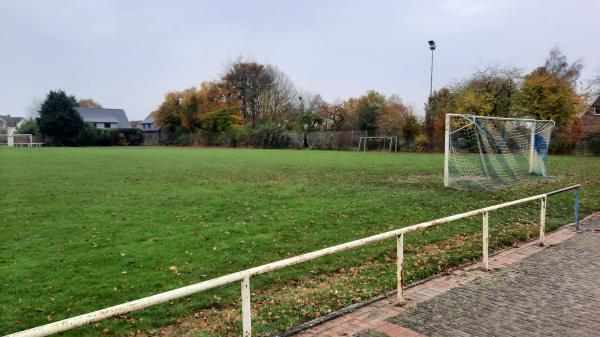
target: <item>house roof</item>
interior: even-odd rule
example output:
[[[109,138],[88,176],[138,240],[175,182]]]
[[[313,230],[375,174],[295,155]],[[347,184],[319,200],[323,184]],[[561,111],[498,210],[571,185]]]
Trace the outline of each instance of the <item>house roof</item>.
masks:
[[[0,119],[4,120],[6,123],[8,128],[9,127],[17,127],[17,125],[25,118],[21,117],[15,117],[8,115],[0,115]]]
[[[152,123],[152,124],[154,123],[153,114],[151,113],[141,122],[145,124]]]
[[[123,109],[116,109],[94,108],[90,108],[78,107],[77,110],[82,117],[86,122],[99,123],[117,123],[119,128],[131,128],[130,123]]]
[[[157,127],[156,126],[154,123],[153,114],[151,113],[140,123],[143,124],[151,124],[151,126],[150,128],[146,128],[144,129],[141,124],[140,127],[140,129],[141,127],[143,131],[158,131],[161,129]]]
[[[581,117],[585,115],[589,112],[591,112],[593,107],[595,107],[600,108],[600,96],[598,96],[595,101],[591,104],[584,110],[583,111],[578,113],[578,116]]]

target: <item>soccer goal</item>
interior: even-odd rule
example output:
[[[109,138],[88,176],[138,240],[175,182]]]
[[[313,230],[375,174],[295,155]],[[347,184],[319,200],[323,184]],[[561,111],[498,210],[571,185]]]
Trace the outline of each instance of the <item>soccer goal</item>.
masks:
[[[360,151],[362,146],[363,151],[367,151],[367,143],[375,143],[379,144],[378,148],[380,151],[384,151],[397,152],[398,138],[397,136],[361,136],[359,140],[358,151]]]
[[[550,120],[540,120],[516,118],[507,118],[454,114],[446,114],[445,130],[444,185],[458,187],[502,187],[528,178],[547,175],[547,155],[551,134],[555,123]]]
[[[10,147],[39,147],[44,144],[39,142],[34,142],[34,138],[32,134],[2,134],[0,137],[0,145],[4,145]]]

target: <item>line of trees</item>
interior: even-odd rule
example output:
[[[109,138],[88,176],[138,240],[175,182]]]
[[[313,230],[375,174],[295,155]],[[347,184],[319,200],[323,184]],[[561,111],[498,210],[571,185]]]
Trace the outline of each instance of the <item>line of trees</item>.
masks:
[[[561,153],[571,153],[583,140],[583,132],[578,114],[586,109],[593,92],[597,86],[592,85],[585,88],[578,83],[583,65],[579,60],[570,63],[558,48],[553,48],[549,54],[544,64],[525,75],[519,69],[511,68],[488,67],[463,80],[441,88],[433,93],[425,105],[424,135],[419,139],[419,143],[431,151],[443,150],[445,114],[450,113],[457,113],[489,116],[549,119],[556,121],[555,139],[551,142],[551,151]]]
[[[420,123],[411,106],[406,106],[396,94],[388,97],[375,91],[370,91],[359,97],[331,103],[325,101],[321,96],[300,91],[287,75],[274,66],[239,59],[228,66],[218,81],[203,82],[200,86],[167,93],[157,110],[153,112],[155,123],[163,129],[163,141],[167,144],[178,144],[188,139],[187,135],[197,133],[209,135],[227,132],[241,134],[260,130],[280,134],[287,131],[297,132],[359,130],[374,133],[401,135],[409,142],[413,142],[420,129]]]
[[[286,74],[273,65],[238,59],[227,66],[218,80],[202,82],[200,86],[166,93],[160,106],[153,112],[154,122],[161,128],[163,144],[190,145],[195,136],[200,135],[206,145],[274,147],[287,147],[294,143],[286,134],[303,134],[303,146],[308,147],[307,134],[316,131],[359,131],[373,135],[397,136],[411,149],[426,151],[438,151],[443,150],[445,114],[456,113],[505,117],[523,117],[555,120],[557,127],[550,151],[561,153],[570,153],[584,141],[579,113],[585,110],[589,102],[600,94],[600,75],[593,79],[585,87],[579,83],[582,66],[581,60],[570,62],[556,47],[549,54],[544,64],[525,74],[520,69],[492,66],[476,72],[465,79],[451,83],[435,91],[425,104],[425,115],[423,119],[417,117],[412,106],[405,104],[398,95],[387,96],[371,89],[361,96],[327,102],[319,95],[300,91]],[[60,146],[87,145],[137,144],[141,134],[98,130],[83,122],[74,107],[101,108],[100,104],[92,99],[77,99],[61,91],[51,91],[39,109],[37,118],[25,122],[18,132],[42,135],[47,143]],[[585,140],[589,144],[599,143],[590,139]]]

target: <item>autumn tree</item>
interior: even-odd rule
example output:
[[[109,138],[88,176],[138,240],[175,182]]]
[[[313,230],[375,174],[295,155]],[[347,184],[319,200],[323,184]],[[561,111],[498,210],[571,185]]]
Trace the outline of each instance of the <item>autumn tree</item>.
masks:
[[[377,126],[379,131],[383,134],[397,134],[401,133],[402,127],[404,122],[410,113],[409,109],[402,101],[399,96],[393,95],[385,99],[383,111],[377,118]]]
[[[420,129],[420,124],[412,108],[404,104],[398,95],[392,95],[385,99],[384,109],[382,113],[378,118],[377,123],[378,129],[382,135],[401,135],[406,144],[413,142]]]
[[[456,113],[456,96],[448,87],[444,87],[432,93],[425,107],[426,113],[424,127],[424,132],[427,138],[428,150],[430,151],[441,150],[443,147],[445,123],[445,117],[447,113]]]
[[[511,115],[514,100],[519,90],[519,84],[521,75],[519,70],[512,68],[507,68],[489,67],[485,69],[477,72],[467,79],[455,85],[453,89],[455,95],[456,113],[491,116],[507,117]]]
[[[381,94],[373,90],[369,90],[366,95],[361,96],[358,100],[356,110],[357,108],[357,123],[360,130],[367,131],[375,131],[377,128],[377,121],[380,115],[384,112],[385,102],[385,97]]]
[[[344,104],[340,102],[338,102],[331,104],[324,104],[320,107],[319,111],[319,115],[324,119],[325,129],[329,130],[338,131],[344,127],[347,122],[348,113]]]
[[[253,62],[248,62],[238,59],[228,67],[222,79],[231,90],[230,95],[238,101],[240,113],[244,120],[246,125],[253,127],[257,126],[262,116],[263,110],[261,103],[261,96],[271,90],[274,84],[273,73],[269,71],[264,65]]]
[[[86,98],[82,99],[79,99],[78,104],[79,107],[88,108],[103,108],[103,106],[91,98]]]
[[[401,128],[404,139],[407,144],[413,143],[416,139],[417,135],[420,133],[422,125],[414,112],[411,108],[408,114],[403,121]]]
[[[533,70],[530,74],[526,75],[515,107],[515,111],[518,116],[529,116],[538,119],[549,119],[554,120],[559,128],[565,127],[572,123],[577,112],[583,109],[584,101],[583,97],[577,92],[577,81],[579,77],[582,66],[580,61],[569,63],[566,57],[561,53],[559,49],[555,48],[550,53],[544,65]]]
[[[238,107],[235,103],[230,101],[227,95],[227,89],[222,87],[221,83],[209,82],[203,82],[198,89],[193,87],[180,91],[176,91],[167,93],[164,100],[156,111],[152,112],[156,124],[162,127],[172,128],[179,127],[193,132],[198,130],[202,116],[210,112],[225,110],[234,110]]]

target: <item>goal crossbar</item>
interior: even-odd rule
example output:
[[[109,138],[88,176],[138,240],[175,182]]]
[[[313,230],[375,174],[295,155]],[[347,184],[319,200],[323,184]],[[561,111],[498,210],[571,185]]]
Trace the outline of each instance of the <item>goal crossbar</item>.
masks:
[[[525,118],[504,117],[488,116],[483,116],[467,114],[459,114],[449,113],[445,115],[448,117],[462,117],[475,119],[475,118],[479,119],[498,120],[512,121],[533,122],[546,122],[551,123],[554,127],[555,123],[553,120],[541,120]]]

